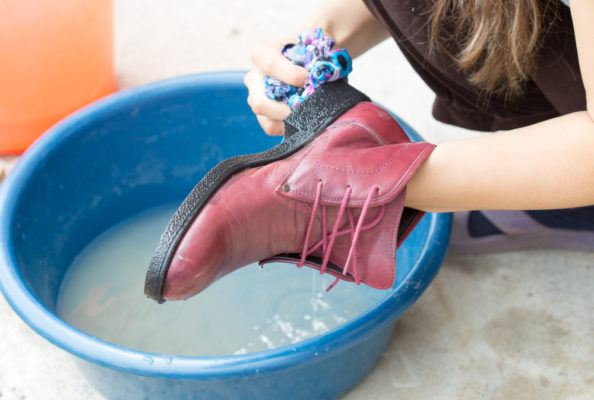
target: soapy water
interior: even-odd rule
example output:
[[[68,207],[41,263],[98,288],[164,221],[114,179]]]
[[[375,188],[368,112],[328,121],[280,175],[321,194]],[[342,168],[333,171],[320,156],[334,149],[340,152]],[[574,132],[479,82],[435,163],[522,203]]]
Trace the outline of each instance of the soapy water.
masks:
[[[146,269],[161,234],[175,209],[171,207],[161,207],[132,218],[110,229],[94,241],[77,256],[63,280],[58,300],[59,315],[70,324],[91,335],[106,341],[133,349],[149,352],[182,356],[214,356],[250,353],[296,343],[331,330],[356,317],[381,301],[386,292],[342,281],[329,292],[324,291],[335,279],[306,267],[299,269],[290,264],[272,263],[260,268],[257,264],[249,265],[221,279],[199,294],[186,301],[169,301],[161,305],[147,298],[143,292]]]

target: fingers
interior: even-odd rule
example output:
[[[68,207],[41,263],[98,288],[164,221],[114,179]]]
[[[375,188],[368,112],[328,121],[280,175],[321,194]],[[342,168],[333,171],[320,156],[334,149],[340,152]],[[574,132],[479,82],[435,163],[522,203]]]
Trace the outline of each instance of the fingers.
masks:
[[[265,93],[264,75],[256,71],[250,71],[243,80],[249,90],[248,103],[252,109],[253,112],[258,115],[264,115],[272,119],[281,120],[285,118],[290,112],[289,106],[281,102],[275,101],[267,97]]]
[[[280,136],[284,135],[284,122],[281,120],[276,120],[260,115],[256,115],[257,119],[265,133],[272,136]]]
[[[252,51],[253,69],[244,77],[244,82],[250,92],[247,101],[252,110],[256,115],[259,122],[265,132],[270,135],[280,135],[284,134],[284,125],[283,121],[291,112],[290,108],[287,104],[269,99],[265,93],[265,77],[269,76],[293,86],[304,86],[308,79],[308,72],[302,67],[295,65],[283,56],[281,51],[282,45],[278,43],[269,43],[256,48]]]
[[[264,75],[257,71],[253,70],[244,77],[244,84],[248,87],[249,93],[247,101],[252,110],[256,115],[259,122],[265,132],[270,135],[284,135],[284,126],[283,119],[287,117],[291,111],[289,106],[281,102],[274,101],[266,97],[264,87]]]

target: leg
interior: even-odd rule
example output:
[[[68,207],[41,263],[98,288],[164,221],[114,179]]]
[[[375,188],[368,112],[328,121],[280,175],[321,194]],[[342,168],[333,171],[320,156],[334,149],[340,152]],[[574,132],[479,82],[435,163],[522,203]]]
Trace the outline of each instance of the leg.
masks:
[[[450,251],[454,254],[473,254],[516,250],[531,248],[553,248],[594,252],[594,206],[553,210],[505,211],[484,210],[480,211],[460,212],[455,214],[452,234]]]

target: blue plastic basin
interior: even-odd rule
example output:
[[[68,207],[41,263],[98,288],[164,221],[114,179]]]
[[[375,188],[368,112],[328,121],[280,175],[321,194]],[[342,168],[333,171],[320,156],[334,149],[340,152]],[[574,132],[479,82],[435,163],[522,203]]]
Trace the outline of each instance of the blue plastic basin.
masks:
[[[377,305],[359,317],[332,331],[294,345],[256,353],[219,357],[173,357],[136,351],[99,340],[67,324],[56,315],[57,292],[65,272],[76,255],[91,241],[109,227],[144,210],[182,199],[206,172],[220,160],[234,155],[261,151],[278,143],[279,139],[264,135],[246,103],[247,92],[242,83],[243,72],[228,72],[188,76],[158,82],[118,93],[77,112],[54,127],[29,149],[0,188],[0,288],[9,303],[28,325],[49,341],[81,359],[81,366],[92,383],[110,399],[275,399],[288,396],[292,399],[328,399],[337,397],[357,383],[374,365],[387,344],[396,318],[418,298],[437,273],[447,246],[451,216],[447,214],[428,214],[398,252],[398,276],[396,284]],[[418,138],[408,127],[409,134]]]

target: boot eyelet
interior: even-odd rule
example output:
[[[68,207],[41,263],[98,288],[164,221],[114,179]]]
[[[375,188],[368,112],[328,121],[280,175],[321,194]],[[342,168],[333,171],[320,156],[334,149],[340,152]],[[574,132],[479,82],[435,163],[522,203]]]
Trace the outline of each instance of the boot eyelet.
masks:
[[[289,185],[287,184],[286,184],[282,186],[282,190],[285,192],[289,192],[291,189]]]

